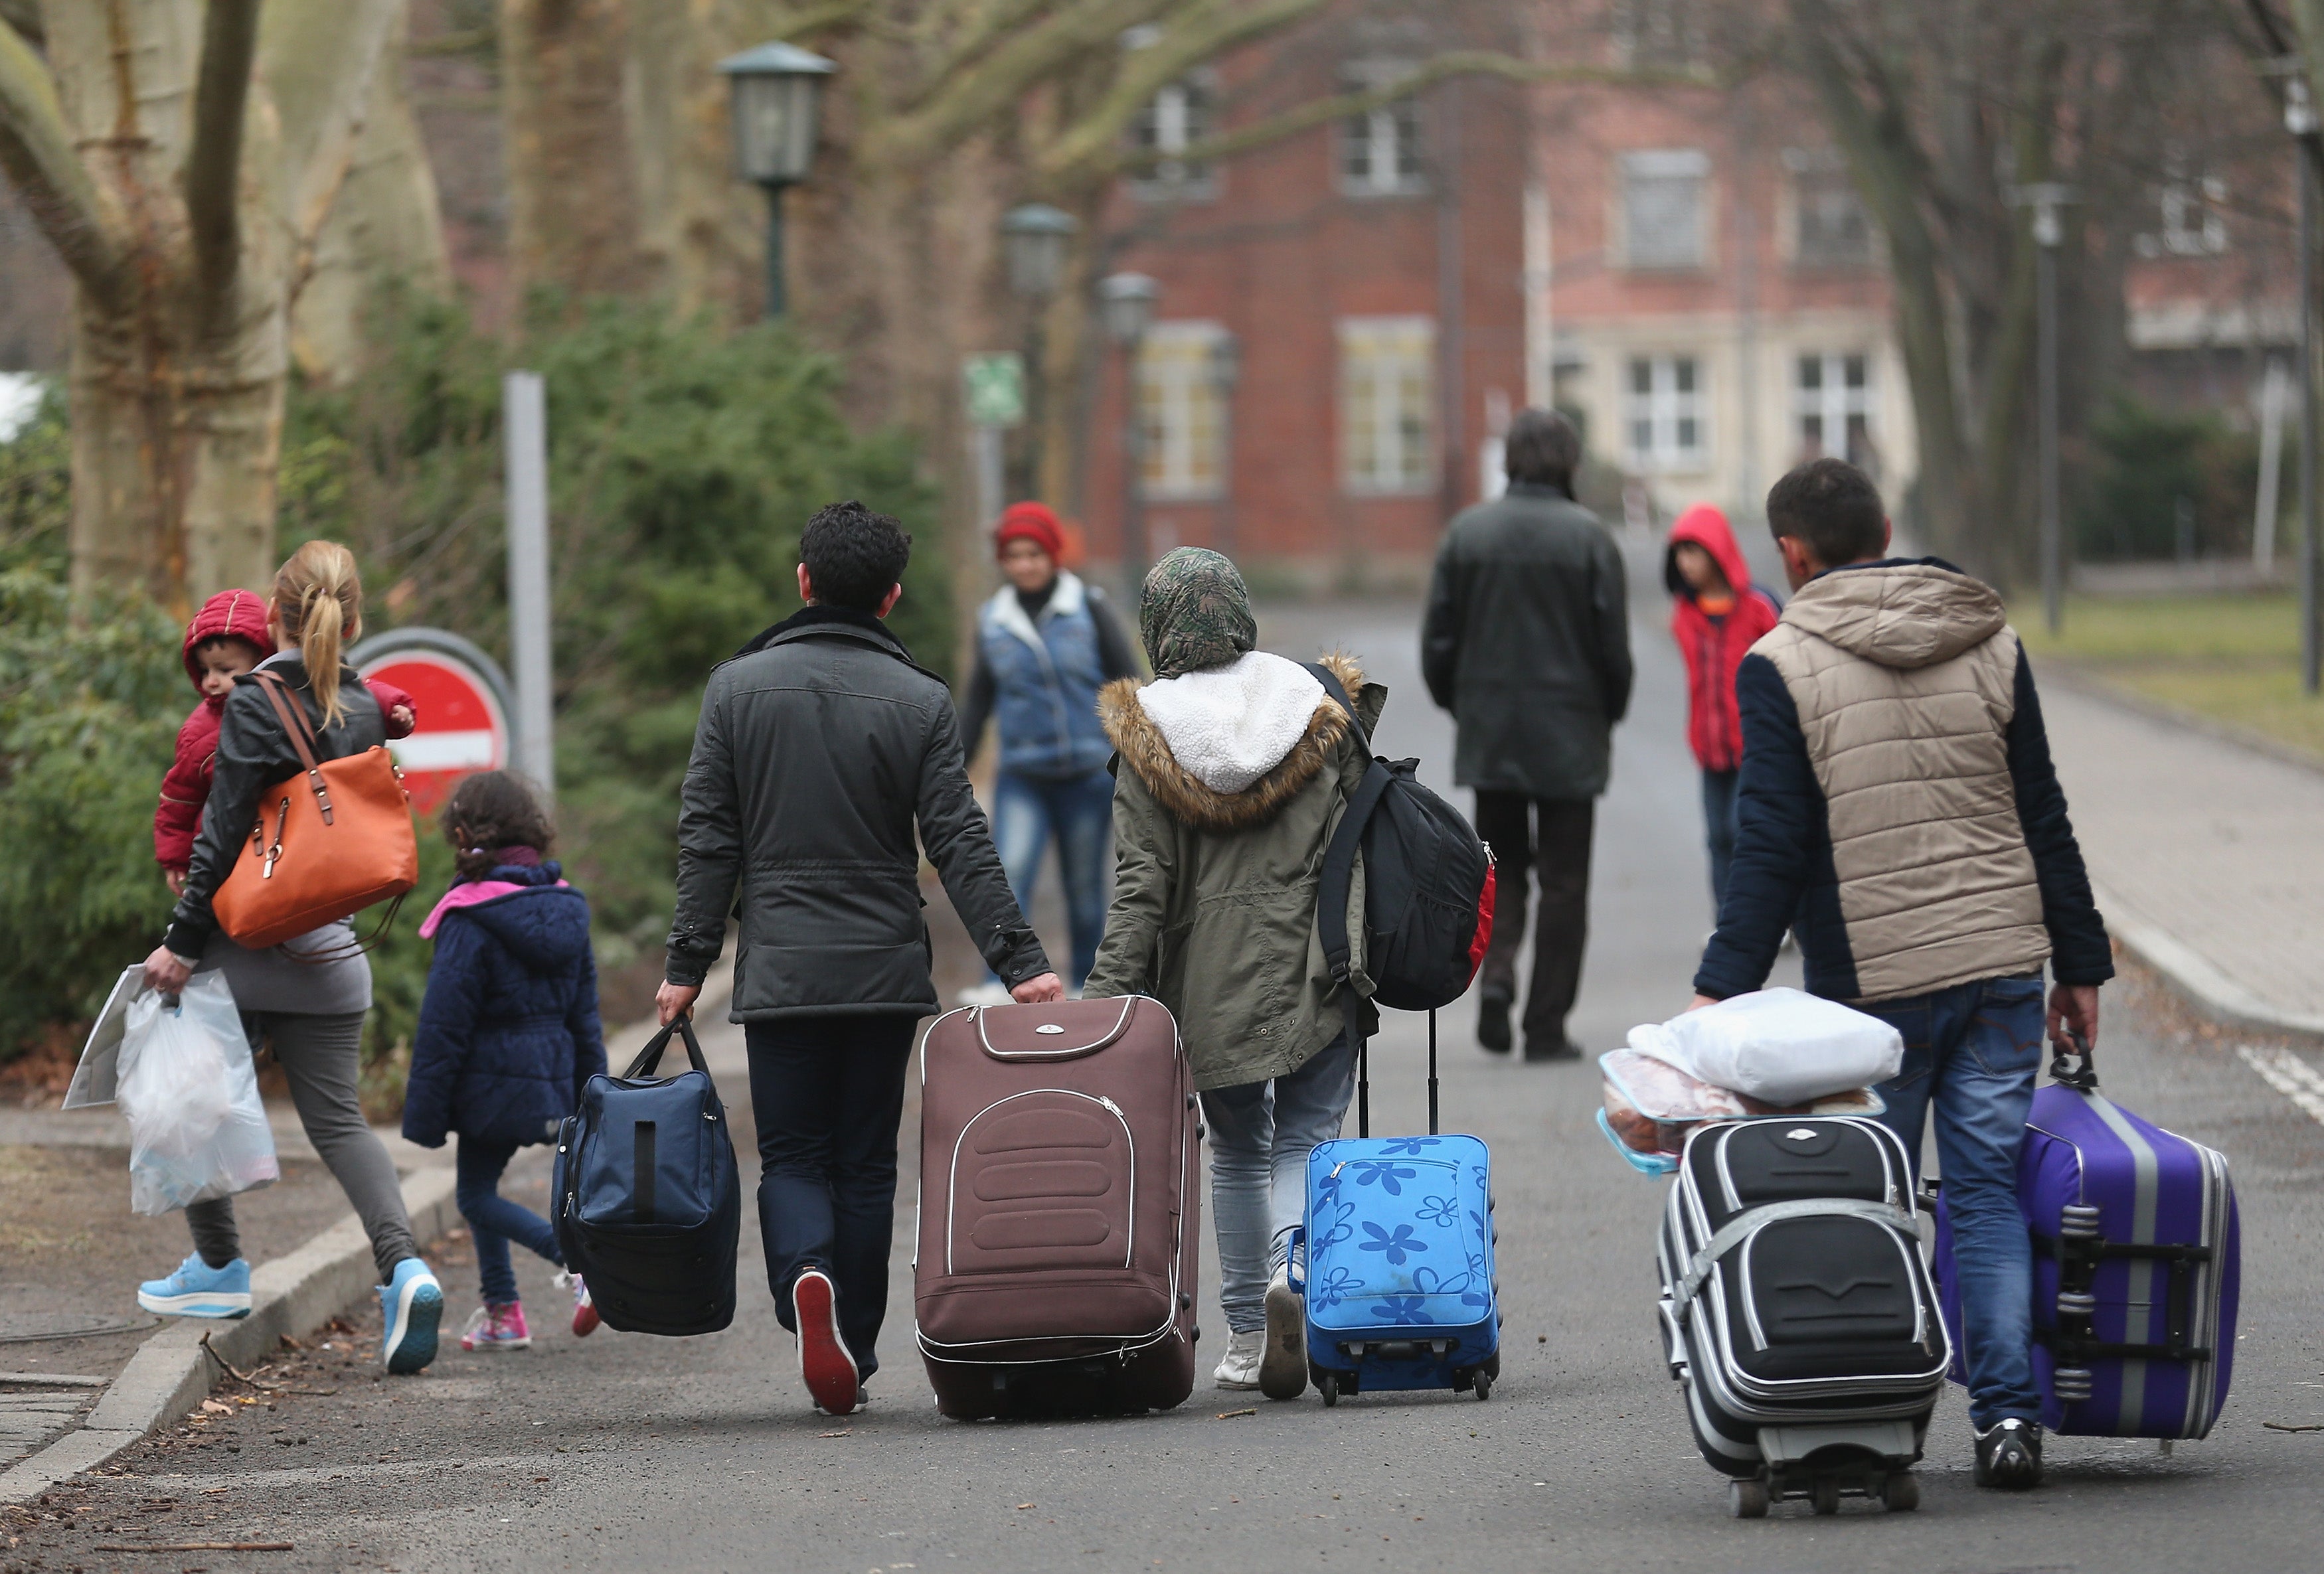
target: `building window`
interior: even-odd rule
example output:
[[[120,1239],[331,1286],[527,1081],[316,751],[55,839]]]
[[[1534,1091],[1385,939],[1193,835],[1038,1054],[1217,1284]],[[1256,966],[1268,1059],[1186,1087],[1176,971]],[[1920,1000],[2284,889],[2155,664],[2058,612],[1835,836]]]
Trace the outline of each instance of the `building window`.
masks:
[[[1225,409],[1214,370],[1214,345],[1224,335],[1220,324],[1180,320],[1157,324],[1141,341],[1139,364],[1141,433],[1141,481],[1144,495],[1159,500],[1204,500],[1220,496],[1225,435]]]
[[[1149,200],[1207,199],[1216,194],[1215,169],[1207,161],[1190,161],[1172,157],[1213,135],[1216,101],[1215,82],[1205,73],[1198,73],[1162,87],[1137,115],[1130,129],[1133,144],[1141,154],[1160,155],[1132,184],[1134,192]]]
[[[1635,67],[1684,68],[1700,64],[1704,55],[1704,32],[1700,0],[1616,0],[1611,14],[1614,54],[1618,64]]]
[[[1414,195],[1425,189],[1422,162],[1419,106],[1415,99],[1402,99],[1341,121],[1338,143],[1340,185],[1345,194],[1357,197]],[[1388,84],[1411,71],[1408,62],[1371,62],[1353,64],[1342,75],[1349,91],[1365,91]]]
[[[1871,356],[1862,354],[1803,354],[1797,357],[1794,400],[1802,460],[1826,456],[1840,457],[1877,478],[1878,464],[1872,434],[1874,395]]]
[[[1709,167],[1707,156],[1698,149],[1633,152],[1621,156],[1621,211],[1625,264],[1632,269],[1693,269],[1704,265],[1706,255],[1703,197]]]
[[[2134,244],[2140,255],[2149,258],[2212,256],[2227,250],[2227,234],[2223,208],[2228,196],[2226,182],[2217,176],[2187,177],[2176,155],[2166,164],[2166,177],[2157,192],[2160,230],[2137,235]]]
[[[1434,339],[1433,321],[1425,318],[1366,318],[1344,319],[1340,323],[1342,482],[1347,492],[1356,494],[1425,493],[1434,485]]]
[[[1625,427],[1629,465],[1642,473],[1702,469],[1707,458],[1708,437],[1702,364],[1692,355],[1634,356],[1628,363],[1625,406]]]
[[[1791,177],[1793,261],[1803,267],[1863,267],[1874,262],[1873,223],[1838,155],[1829,150],[1786,150],[1784,160]]]

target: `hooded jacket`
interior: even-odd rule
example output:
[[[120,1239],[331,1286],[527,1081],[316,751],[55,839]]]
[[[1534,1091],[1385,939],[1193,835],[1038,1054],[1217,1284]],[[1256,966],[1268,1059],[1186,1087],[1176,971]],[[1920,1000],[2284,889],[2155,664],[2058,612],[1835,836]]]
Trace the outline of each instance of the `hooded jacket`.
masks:
[[[918,879],[922,846],[985,962],[1011,987],[1051,970],[1011,891],[966,777],[955,711],[944,682],[917,664],[884,623],[870,613],[813,604],[766,631],[710,673],[681,795],[676,906],[668,945],[667,979],[698,986],[722,951],[730,916],[741,922],[732,1019],[747,1023],[798,1015],[927,1014],[938,1010]]]
[[[154,823],[155,858],[165,869],[184,870],[189,864],[202,810],[211,787],[218,734],[226,696],[202,695],[178,733],[173,761],[162,782]],[[271,653],[274,642],[268,629],[265,599],[248,590],[227,590],[208,599],[189,623],[181,648],[181,660],[198,694],[202,673],[195,653],[202,644],[217,638],[235,638],[250,644],[256,658]],[[410,695],[394,686],[366,679],[379,704],[389,739],[406,737],[412,728],[397,724],[389,715],[398,706],[413,707]]]
[[[1994,977],[2037,974],[2047,960],[2060,983],[2098,984],[2113,975],[2110,950],[2051,759],[2031,668],[1992,589],[1934,558],[1852,565],[1820,575],[1792,599],[1777,624],[1742,661],[1736,682],[1745,741],[1738,788],[1738,833],[1727,895],[1695,982],[1698,992],[1720,999],[1762,987],[1785,928],[1796,920],[1810,991],[1856,1004],[1891,1001]]]
[[[549,1141],[552,1125],[572,1112],[586,1078],[605,1071],[586,899],[561,880],[554,861],[533,866],[503,865],[479,881],[456,884],[429,919],[436,945],[413,1043],[402,1125],[404,1137],[427,1147],[440,1146],[450,1131],[478,1140],[528,1144]],[[468,900],[480,888],[499,893]]]
[[[1280,657],[1252,651],[1226,665],[1148,685],[1120,679],[1100,692],[1099,714],[1119,754],[1113,815],[1117,861],[1113,899],[1085,997],[1151,994],[1175,1015],[1200,1090],[1248,1083],[1289,1073],[1337,1037],[1344,1026],[1342,998],[1323,959],[1315,915],[1320,861],[1333,828],[1369,760],[1344,712],[1309,672]],[[1369,730],[1376,724],[1388,694],[1346,657],[1326,657]],[[1361,869],[1351,895],[1351,935],[1360,935]]]
[[[1752,583],[1747,562],[1723,512],[1709,504],[1697,504],[1682,513],[1673,527],[1665,557],[1664,578],[1674,599],[1672,631],[1685,664],[1688,679],[1690,746],[1703,770],[1720,772],[1736,770],[1742,756],[1741,723],[1735,695],[1735,671],[1754,643],[1775,626],[1780,609],[1774,598]],[[1733,596],[1733,604],[1724,614],[1707,612],[1676,567],[1676,548],[1688,542],[1704,548],[1718,565]]]

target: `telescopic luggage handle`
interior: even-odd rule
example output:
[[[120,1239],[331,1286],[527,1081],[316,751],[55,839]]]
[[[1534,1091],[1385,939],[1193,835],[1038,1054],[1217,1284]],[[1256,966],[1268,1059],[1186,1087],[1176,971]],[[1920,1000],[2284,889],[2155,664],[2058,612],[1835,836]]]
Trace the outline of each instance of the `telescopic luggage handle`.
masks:
[[[2092,1046],[2080,1032],[2070,1026],[2067,1031],[2073,1053],[2060,1049],[2050,1063],[2049,1073],[2056,1082],[2082,1092],[2095,1092],[2098,1085],[2094,1065]]]
[[[625,1081],[652,1076],[656,1072],[664,1051],[674,1034],[681,1036],[692,1068],[709,1076],[709,1071],[692,1027],[689,1016],[681,1016],[655,1034],[622,1074]]]
[[[1428,1012],[1428,1134],[1434,1136],[1439,1133],[1439,1090],[1437,1030],[1437,1012],[1433,1009]],[[1358,1102],[1360,1137],[1369,1137],[1369,1036],[1358,1034]],[[1349,999],[1353,1001],[1353,990],[1350,989]],[[1354,1031],[1351,1016],[1350,1031]]]

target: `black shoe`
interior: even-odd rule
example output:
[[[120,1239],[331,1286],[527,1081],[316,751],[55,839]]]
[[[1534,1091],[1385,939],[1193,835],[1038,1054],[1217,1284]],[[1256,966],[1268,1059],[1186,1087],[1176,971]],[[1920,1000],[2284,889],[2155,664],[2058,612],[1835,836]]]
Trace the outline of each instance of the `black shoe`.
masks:
[[[1511,998],[1496,990],[1480,994],[1478,1024],[1478,1041],[1481,1047],[1491,1053],[1505,1054],[1510,1053],[1514,1043],[1510,1021]]]
[[[2009,1417],[1976,1436],[1975,1483],[1979,1486],[2020,1490],[2037,1487],[2043,1479],[2042,1430],[2037,1423]]]
[[[1582,1058],[1582,1049],[1568,1038],[1562,1036],[1554,1040],[1543,1041],[1528,1037],[1524,1054],[1525,1061],[1530,1063],[1576,1061]]]

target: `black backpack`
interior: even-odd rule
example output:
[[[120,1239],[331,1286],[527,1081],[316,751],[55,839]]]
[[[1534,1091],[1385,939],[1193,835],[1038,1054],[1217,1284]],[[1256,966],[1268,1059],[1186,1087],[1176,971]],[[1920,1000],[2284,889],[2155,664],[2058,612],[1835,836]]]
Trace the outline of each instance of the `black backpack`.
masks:
[[[1351,948],[1346,915],[1356,852],[1360,846],[1367,871],[1364,912],[1366,970],[1375,986],[1375,1004],[1404,1010],[1434,1010],[1460,998],[1471,984],[1490,940],[1496,878],[1489,851],[1458,809],[1416,779],[1418,760],[1388,761],[1375,757],[1349,803],[1324,855],[1318,896],[1319,929],[1326,960],[1337,982],[1348,985]],[[1366,750],[1371,743],[1349,694],[1325,667],[1311,664],[1307,667],[1345,709]]]
[[[615,1330],[676,1336],[714,1332],[729,1326],[734,1311],[740,1212],[740,1179],[724,1111],[688,1019],[682,1017],[659,1032],[621,1077],[595,1074],[585,1083],[577,1112],[561,1123],[551,1193],[558,1237],[567,1267],[583,1274],[603,1322]],[[653,1075],[672,1034],[681,1035],[691,1068],[668,1079]]]

